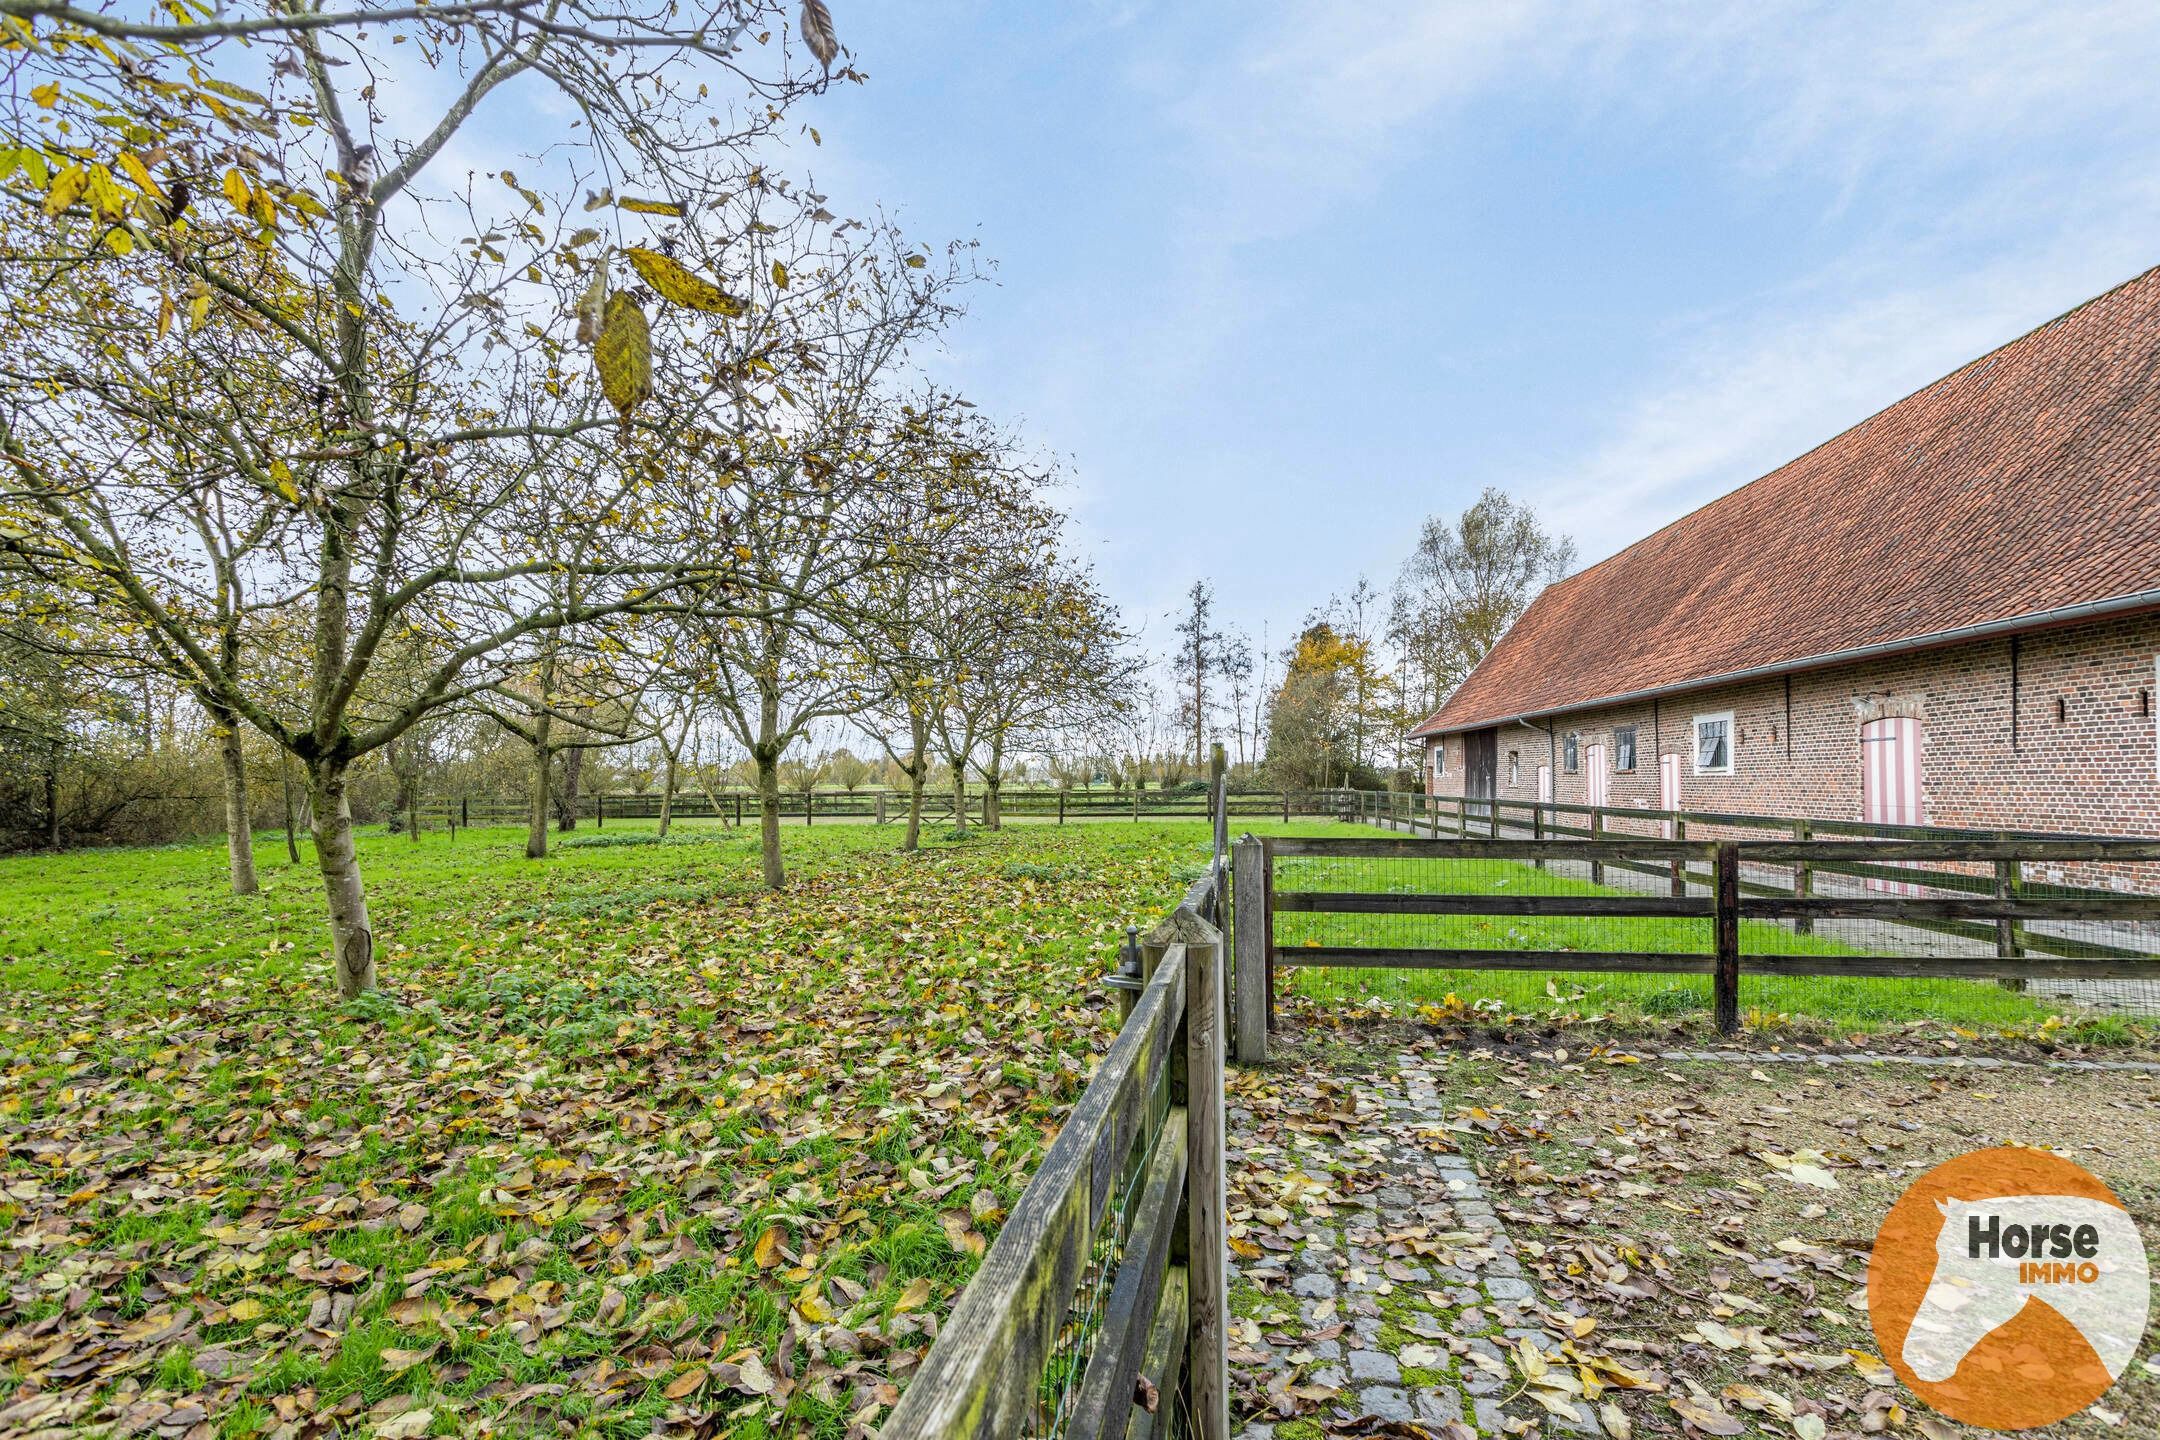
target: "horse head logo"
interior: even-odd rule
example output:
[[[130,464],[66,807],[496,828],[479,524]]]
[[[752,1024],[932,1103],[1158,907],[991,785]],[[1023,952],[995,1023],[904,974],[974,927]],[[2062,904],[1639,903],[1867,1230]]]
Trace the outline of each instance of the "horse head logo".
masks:
[[[1917,1378],[1932,1383],[1948,1381],[1976,1346],[2033,1302],[2048,1305],[2083,1336],[2112,1377],[2120,1375],[2135,1353],[2143,1328],[2148,1286],[2144,1253],[2132,1217],[2121,1207],[2083,1196],[2038,1194],[1974,1200],[1952,1198],[1936,1202],[1944,1221],[1937,1239],[1935,1269],[1902,1345],[1901,1359]]]

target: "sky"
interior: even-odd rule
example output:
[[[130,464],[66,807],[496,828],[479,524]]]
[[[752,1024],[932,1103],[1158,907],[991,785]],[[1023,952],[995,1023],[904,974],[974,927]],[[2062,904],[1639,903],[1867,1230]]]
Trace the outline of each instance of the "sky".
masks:
[[[829,0],[841,39],[870,79],[805,104],[823,144],[790,157],[848,212],[882,204],[921,240],[976,239],[999,266],[931,366],[1069,468],[1068,500],[1109,591],[1158,648],[1170,644],[1171,611],[1195,578],[1213,583],[1225,619],[1278,650],[1305,613],[1365,575],[1386,586],[1427,514],[1456,514],[1492,485],[1530,503],[1593,562],[2160,259],[2160,8],[2147,3],[1666,4],[1070,0],[1066,2]]]

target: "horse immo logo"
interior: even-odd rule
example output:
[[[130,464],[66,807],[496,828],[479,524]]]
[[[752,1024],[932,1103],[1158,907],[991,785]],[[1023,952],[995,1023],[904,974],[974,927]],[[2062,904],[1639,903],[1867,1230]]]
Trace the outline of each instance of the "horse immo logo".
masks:
[[[2053,1423],[2093,1404],[2130,1364],[2146,1326],[2149,1297],[2147,1259],[2133,1219],[2098,1177],[2067,1160],[2044,1151],[2001,1148],[1970,1153],[1935,1167],[1912,1184],[1885,1218],[1870,1257],[1868,1309],[1886,1360],[1921,1400],[1951,1418],[1992,1429],[2015,1430]]]

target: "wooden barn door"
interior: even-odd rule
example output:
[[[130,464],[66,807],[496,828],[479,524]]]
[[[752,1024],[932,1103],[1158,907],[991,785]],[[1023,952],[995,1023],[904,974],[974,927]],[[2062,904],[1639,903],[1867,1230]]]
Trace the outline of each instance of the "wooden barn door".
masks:
[[[1888,717],[1864,723],[1861,732],[1862,770],[1862,821],[1869,824],[1917,826],[1926,823],[1921,774],[1921,723],[1912,717]],[[1919,886],[1870,878],[1867,889],[1900,894],[1919,894]]]
[[[1497,766],[1497,730],[1489,729],[1466,733],[1465,739],[1465,797],[1471,801],[1491,801],[1496,796]],[[1471,804],[1468,814],[1481,821],[1490,817],[1489,807]]]
[[[1659,775],[1659,809],[1670,812],[1676,812],[1681,808],[1680,793],[1681,757],[1674,752],[1660,756]],[[1670,818],[1663,822],[1664,837],[1670,839],[1674,837],[1675,830],[1674,823]]]

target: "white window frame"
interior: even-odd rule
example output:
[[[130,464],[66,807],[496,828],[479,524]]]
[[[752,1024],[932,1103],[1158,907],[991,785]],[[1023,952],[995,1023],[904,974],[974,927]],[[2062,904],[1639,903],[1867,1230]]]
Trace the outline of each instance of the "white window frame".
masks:
[[[1446,774],[1445,758],[1446,754],[1446,746],[1444,740],[1429,746],[1432,773],[1437,777]]]
[[[1512,749],[1508,754],[1508,788],[1512,790],[1520,788],[1520,752]]]
[[[1691,753],[1692,773],[1698,775],[1730,775],[1735,773],[1737,731],[1734,722],[1734,711],[1726,710],[1718,712],[1707,712],[1693,716],[1691,723],[1692,747]],[[1726,746],[1726,763],[1720,767],[1706,767],[1702,765],[1702,728],[1705,723],[1723,721]]]

